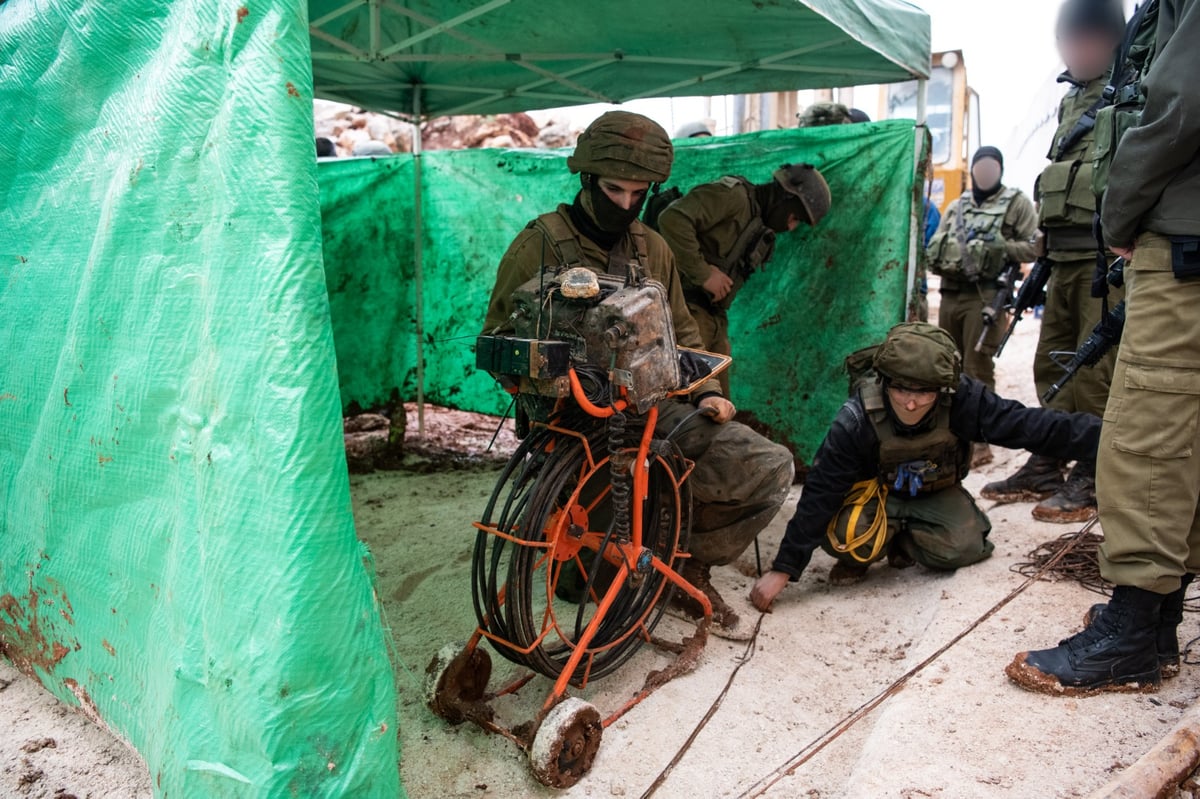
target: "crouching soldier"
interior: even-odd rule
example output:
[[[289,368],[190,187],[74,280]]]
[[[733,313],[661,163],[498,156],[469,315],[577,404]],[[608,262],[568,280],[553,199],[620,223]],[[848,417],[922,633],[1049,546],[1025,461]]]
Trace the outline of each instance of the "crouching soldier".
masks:
[[[986,559],[992,552],[991,523],[960,483],[968,472],[971,442],[983,441],[1067,459],[1095,456],[1101,426],[1097,417],[1027,407],[996,395],[980,382],[961,373],[961,360],[953,339],[943,329],[917,321],[895,326],[880,346],[856,353],[847,360],[854,388],[851,398],[844,404],[817,453],[803,493],[770,572],[761,577],[752,590],[751,601],[765,612],[786,583],[798,579],[819,546],[838,559],[829,576],[832,584],[863,580],[870,564],[885,558],[896,568],[919,563],[934,570],[954,570]]]
[[[796,230],[802,223],[814,227],[828,213],[831,203],[830,189],[821,173],[809,164],[785,164],[774,172],[770,181],[757,185],[740,176],[728,176],[696,187],[664,210],[658,221],[660,232],[674,253],[689,311],[697,323],[705,350],[725,355],[732,353],[728,332],[728,310],[747,279],[772,259],[776,235]],[[720,376],[723,392],[729,396],[728,371]]]
[[[600,116],[584,131],[566,165],[581,177],[581,188],[574,200],[536,218],[518,235],[501,260],[487,313],[485,333],[512,332],[516,289],[548,268],[585,267],[595,272],[626,278],[632,270],[661,284],[668,300],[675,341],[683,347],[702,348],[702,341],[684,299],[674,257],[664,239],[637,220],[651,185],[668,180],[673,160],[673,148],[667,133],[652,120],[634,113],[613,110]],[[723,396],[719,382],[709,378],[687,402],[668,400],[659,404],[658,429],[661,438],[670,434],[684,455],[696,463],[689,480],[694,502],[688,558],[681,575],[706,593],[713,606],[714,634],[739,637],[747,628],[710,583],[711,567],[732,563],[774,517],[788,493],[794,475],[791,451],[762,437],[746,426],[732,421],[736,407]],[[699,617],[699,604],[680,596],[681,611]]]

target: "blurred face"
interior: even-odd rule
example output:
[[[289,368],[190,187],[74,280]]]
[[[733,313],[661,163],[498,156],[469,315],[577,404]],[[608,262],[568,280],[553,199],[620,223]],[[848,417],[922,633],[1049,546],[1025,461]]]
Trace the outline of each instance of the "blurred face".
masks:
[[[938,397],[938,391],[921,388],[913,388],[895,384],[888,386],[887,395],[894,414],[901,423],[907,426],[913,426],[921,422],[933,407]]]
[[[789,212],[786,224],[789,232],[795,230],[799,225],[801,220],[797,214]]]
[[[601,177],[598,180],[598,185],[611,202],[624,210],[629,210],[639,205],[644,201],[650,186],[650,182]]]
[[[1118,42],[1107,34],[1096,32],[1078,32],[1058,37],[1057,44],[1060,55],[1071,76],[1078,80],[1088,82],[1103,76],[1114,60],[1114,53]]]
[[[971,169],[972,181],[974,186],[983,191],[993,189],[999,185],[1002,174],[1002,168],[999,162],[992,158],[981,158]]]

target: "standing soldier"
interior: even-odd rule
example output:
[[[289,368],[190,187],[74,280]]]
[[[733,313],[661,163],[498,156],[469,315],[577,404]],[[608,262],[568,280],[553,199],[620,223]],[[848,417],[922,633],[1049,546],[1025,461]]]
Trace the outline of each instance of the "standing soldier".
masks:
[[[673,160],[673,148],[667,133],[650,119],[632,112],[610,111],[595,119],[582,134],[566,166],[581,177],[582,189],[571,204],[564,204],[532,221],[511,244],[500,262],[485,322],[485,334],[507,333],[513,331],[514,291],[549,267],[583,266],[601,274],[627,275],[632,265],[663,286],[669,302],[676,342],[683,347],[702,347],[698,331],[684,301],[673,255],[661,237],[637,220],[649,188],[668,179]],[[732,563],[775,516],[788,493],[793,475],[792,453],[733,420],[736,408],[722,394],[719,383],[711,379],[702,384],[688,403],[668,399],[659,405],[659,435],[671,435],[685,456],[697,463],[688,481],[694,501],[688,559],[682,570],[683,577],[705,592],[712,601],[714,632],[726,636],[744,634],[745,627],[710,582],[710,567]],[[700,616],[699,603],[676,596],[688,615]],[[693,412],[698,409],[712,413],[711,418]]]
[[[1069,0],[1061,7],[1056,33],[1059,50],[1068,70],[1058,78],[1070,86],[1059,107],[1059,124],[1048,155],[1052,163],[1044,169],[1038,181],[1039,223],[1045,234],[1046,256],[1052,268],[1033,371],[1039,397],[1063,375],[1050,353],[1075,351],[1102,318],[1102,301],[1091,294],[1097,246],[1092,232],[1095,203],[1091,185],[1095,116],[1105,103],[1103,92],[1112,55],[1122,37],[1125,23],[1120,3],[1115,0]],[[1034,499],[1040,500],[1031,513],[1038,520],[1059,523],[1086,521],[1096,513],[1095,462],[1079,460],[1064,483],[1060,461],[1034,454],[1013,476],[984,486],[981,496],[1002,503]],[[1115,350],[1093,368],[1082,370],[1048,406],[1057,409],[1103,415],[1115,358]]]
[[[1020,190],[1003,185],[1003,155],[997,148],[984,146],[973,155],[971,168],[972,188],[948,206],[937,231],[926,250],[930,269],[941,277],[939,325],[950,333],[962,354],[965,373],[995,390],[993,357],[1004,333],[1004,324],[993,324],[984,336],[983,310],[991,303],[999,289],[997,280],[1010,265],[1031,262],[1035,257],[1034,239],[1037,225],[1037,215],[1032,203]],[[992,461],[990,446],[977,442],[973,447],[971,466],[977,467]]]
[[[828,186],[821,173],[810,164],[785,165],[774,172],[771,181],[757,185],[738,175],[698,186],[664,210],[658,220],[660,232],[674,253],[689,310],[698,325],[704,349],[723,355],[731,354],[727,312],[739,290],[754,271],[762,268],[773,256],[776,234],[794,230],[802,223],[815,226],[829,210],[831,199]],[[727,371],[721,375],[722,387],[728,397]]]
[[[1194,86],[1200,67],[1200,0],[1148,0],[1131,24],[1129,59],[1119,58],[1114,90],[1119,104],[1102,113],[1097,125],[1096,188],[1104,187],[1102,218],[1105,241],[1114,253],[1126,258],[1126,321],[1104,416],[1097,473],[1099,516],[1105,533],[1099,554],[1101,575],[1115,586],[1110,602],[1093,609],[1087,627],[1052,649],[1019,653],[1006,670],[1009,678],[1026,689],[1061,695],[1085,695],[1101,691],[1149,691],[1180,667],[1176,634],[1188,582],[1200,567],[1200,319],[1195,310],[1200,307],[1200,97]],[[1147,30],[1154,31],[1152,43],[1139,41]]]

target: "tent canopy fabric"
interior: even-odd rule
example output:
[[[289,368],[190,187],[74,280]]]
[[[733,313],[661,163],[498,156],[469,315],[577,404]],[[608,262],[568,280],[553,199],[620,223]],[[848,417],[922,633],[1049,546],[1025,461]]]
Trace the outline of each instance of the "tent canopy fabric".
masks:
[[[542,2],[535,0],[308,0],[315,96],[385,111],[429,116],[502,113],[598,102],[618,103],[643,98],[779,91],[892,82],[929,76],[930,28],[928,15],[903,0],[634,0]]]

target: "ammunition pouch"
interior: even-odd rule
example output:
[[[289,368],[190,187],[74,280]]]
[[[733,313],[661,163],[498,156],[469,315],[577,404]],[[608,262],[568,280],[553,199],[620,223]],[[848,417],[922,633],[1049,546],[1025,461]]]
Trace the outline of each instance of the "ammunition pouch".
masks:
[[[1096,201],[1092,186],[1093,163],[1081,159],[1071,161],[1055,162],[1046,167],[1038,179],[1036,193],[1039,204],[1040,225],[1049,230],[1060,228],[1090,228],[1096,207]]]
[[[1091,185],[1095,205],[1098,209],[1107,185],[1112,162],[1122,136],[1131,128],[1136,126],[1140,121],[1143,104],[1140,100],[1140,94],[1134,93],[1131,101],[1101,109],[1097,116],[1095,130],[1095,140],[1091,178]]]

